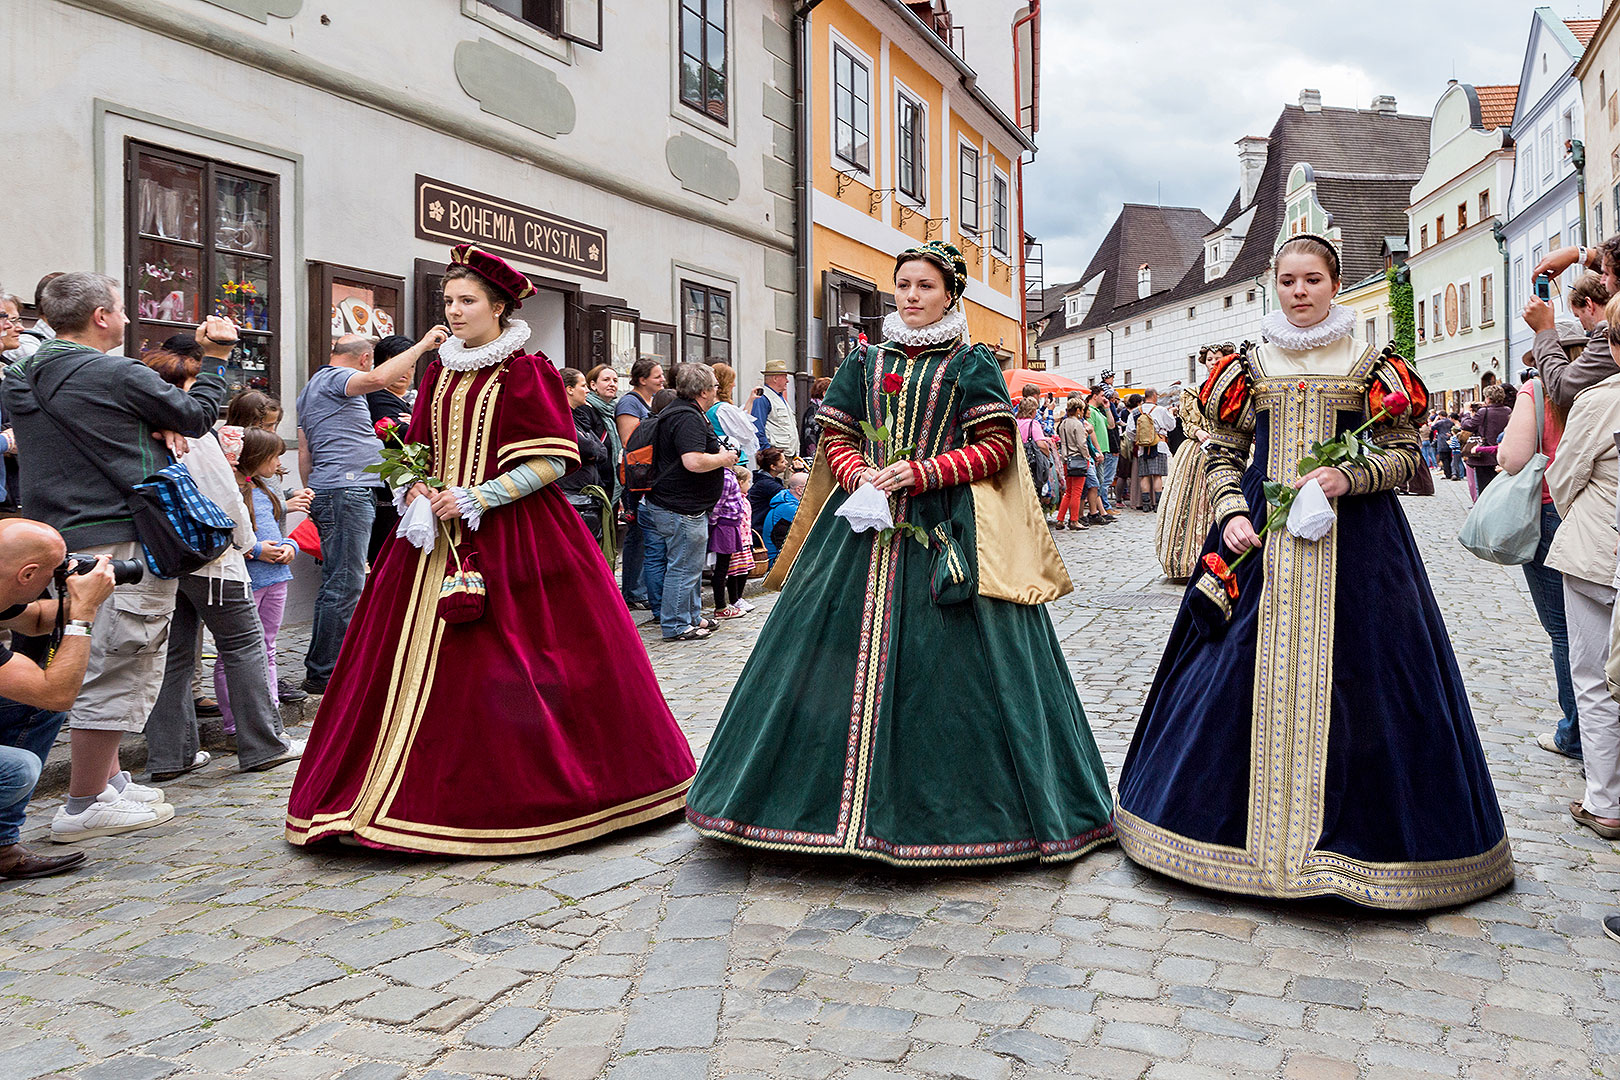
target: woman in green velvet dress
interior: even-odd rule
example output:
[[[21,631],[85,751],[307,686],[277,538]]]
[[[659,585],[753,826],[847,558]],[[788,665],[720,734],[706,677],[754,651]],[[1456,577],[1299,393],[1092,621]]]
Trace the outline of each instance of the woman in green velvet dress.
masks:
[[[936,242],[900,254],[895,273],[898,310],[885,321],[883,344],[858,348],[840,366],[818,414],[823,436],[809,488],[771,578],[784,589],[731,695],[688,796],[688,821],[706,836],[774,850],[851,855],[918,867],[1073,859],[1112,838],[1112,802],[1103,766],[1044,605],[1072,589],[1034,496],[1000,368],[987,348],[969,345],[959,301],[968,275],[956,248]],[[898,530],[857,531],[837,511],[865,484],[885,493]]]

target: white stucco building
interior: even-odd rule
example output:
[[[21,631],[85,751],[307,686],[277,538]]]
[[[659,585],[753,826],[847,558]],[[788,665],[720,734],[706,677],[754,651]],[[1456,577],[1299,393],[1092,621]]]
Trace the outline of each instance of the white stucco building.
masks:
[[[1573,71],[1599,20],[1560,20],[1550,7],[1537,7],[1533,13],[1523,59],[1515,115],[1509,134],[1516,148],[1516,162],[1503,225],[1511,277],[1509,354],[1502,377],[1514,384],[1534,335],[1518,315],[1531,293],[1531,270],[1546,254],[1557,247],[1588,242],[1578,192],[1578,181],[1570,143],[1584,139],[1584,116],[1580,83]],[[1555,305],[1562,316],[1569,313],[1560,295]]]
[[[1199,211],[1127,205],[1082,277],[1050,312],[1038,344],[1048,369],[1086,383],[1113,369],[1117,386],[1166,389],[1200,379],[1195,359],[1200,345],[1258,339],[1260,320],[1268,309],[1271,260],[1278,245],[1294,232],[1313,231],[1329,235],[1339,245],[1347,287],[1382,272],[1389,256],[1388,238],[1404,234],[1409,190],[1421,174],[1428,149],[1429,118],[1399,115],[1393,97],[1379,96],[1369,109],[1324,107],[1316,90],[1305,90],[1298,104],[1284,107],[1269,136],[1238,139],[1238,189],[1220,220],[1213,222]]]
[[[0,88],[12,128],[31,134],[26,152],[12,155],[0,227],[7,237],[0,280],[27,299],[44,272],[96,268],[123,281],[134,319],[128,349],[166,336],[216,310],[236,315],[248,344],[226,373],[233,382],[267,385],[289,404],[284,433],[294,433],[291,405],[309,371],[325,362],[332,333],[352,328],[417,334],[439,319],[438,280],[452,243],[474,240],[498,252],[531,276],[541,291],[520,312],[534,328],[530,346],[579,369],[607,361],[623,371],[636,356],[730,360],[750,386],[768,359],[794,360],[796,302],[791,5],[785,0],[685,0],[666,0],[524,3],[517,0],[417,0],[319,5],[297,0],[19,0],[6,4]]]
[[[1449,405],[1474,397],[1483,385],[1506,377],[1512,315],[1503,286],[1505,261],[1494,231],[1513,176],[1514,150],[1507,136],[1517,97],[1518,86],[1474,86],[1453,81],[1439,98],[1432,117],[1430,161],[1422,179],[1411,191],[1408,270],[1413,290],[1417,369],[1433,393],[1450,393]]]

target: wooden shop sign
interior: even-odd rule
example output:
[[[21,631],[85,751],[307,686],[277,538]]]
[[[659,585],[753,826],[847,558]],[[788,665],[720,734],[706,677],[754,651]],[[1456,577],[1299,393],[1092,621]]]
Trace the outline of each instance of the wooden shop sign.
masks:
[[[415,202],[415,231],[418,238],[452,245],[468,241],[494,253],[551,269],[601,279],[607,279],[606,232],[598,228],[417,174]]]

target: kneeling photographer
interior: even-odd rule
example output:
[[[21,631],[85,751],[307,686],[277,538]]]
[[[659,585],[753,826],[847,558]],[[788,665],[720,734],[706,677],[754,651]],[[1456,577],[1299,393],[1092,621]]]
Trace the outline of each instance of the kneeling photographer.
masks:
[[[102,604],[111,596],[116,580],[135,580],[143,570],[138,564],[122,564],[117,579],[111,559],[67,555],[63,537],[48,525],[22,518],[0,521],[0,627],[48,642],[49,648],[38,660],[0,644],[0,879],[36,878],[60,872],[83,862],[83,851],[60,856],[38,856],[19,844],[20,832],[35,784],[70,707],[78,695],[91,654],[89,630]],[[42,597],[53,576],[65,601]],[[127,774],[120,774],[107,788],[130,787]]]

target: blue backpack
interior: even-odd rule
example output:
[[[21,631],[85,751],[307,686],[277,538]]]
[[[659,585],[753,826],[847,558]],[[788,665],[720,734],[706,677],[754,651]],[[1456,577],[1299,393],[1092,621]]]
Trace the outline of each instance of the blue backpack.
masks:
[[[156,576],[167,579],[180,577],[212,562],[224,552],[231,542],[235,522],[219,506],[202,494],[187,467],[182,462],[175,462],[135,485],[128,498],[128,503],[150,567]]]

